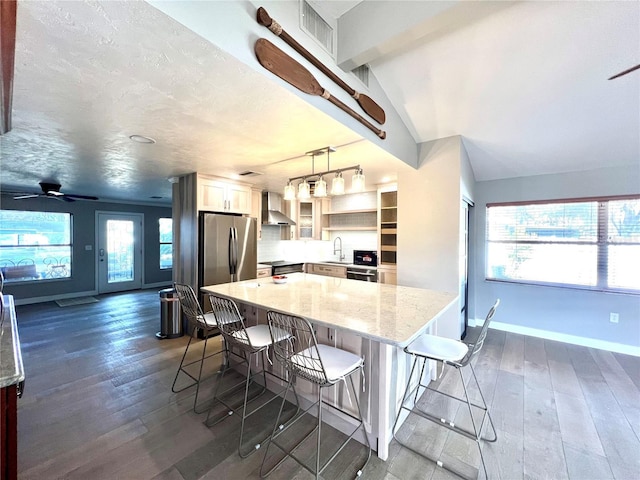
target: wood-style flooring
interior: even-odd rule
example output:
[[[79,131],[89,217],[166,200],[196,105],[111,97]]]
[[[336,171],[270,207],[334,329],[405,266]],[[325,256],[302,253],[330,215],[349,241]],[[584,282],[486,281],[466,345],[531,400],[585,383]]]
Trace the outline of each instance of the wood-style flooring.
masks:
[[[175,480],[259,478],[261,450],[243,461],[237,454],[240,418],[230,418],[210,428],[204,426],[205,414],[193,414],[193,388],[174,395],[170,387],[188,338],[158,340],[154,335],[159,329],[159,299],[157,290],[99,296],[99,303],[60,308],[54,302],[16,307],[26,375],[25,393],[18,403],[19,479],[160,479]],[[490,479],[640,479],[640,358],[492,330],[476,363],[476,371],[498,431],[498,442],[482,444]],[[476,445],[470,441],[411,415],[398,434],[411,444],[463,467],[475,476],[480,462]],[[361,478],[394,480],[458,478],[393,442],[389,459],[385,463],[373,455]],[[354,478],[349,468],[357,451],[352,448],[338,458],[323,478]],[[307,479],[313,476],[289,459],[269,479]],[[445,405],[427,393],[420,402],[445,409],[464,424],[464,410]],[[447,371],[437,383],[443,389],[457,390],[455,371]],[[327,427],[328,445],[340,435]],[[271,415],[257,415],[266,427],[270,428]],[[210,374],[217,370],[216,359],[205,367]],[[204,382],[204,399],[214,381]],[[254,433],[263,427],[252,424]]]

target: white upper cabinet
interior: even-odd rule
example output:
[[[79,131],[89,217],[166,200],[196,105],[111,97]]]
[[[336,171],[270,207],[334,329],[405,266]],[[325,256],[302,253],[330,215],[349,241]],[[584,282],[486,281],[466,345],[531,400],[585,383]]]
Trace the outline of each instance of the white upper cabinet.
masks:
[[[251,215],[251,209],[252,201],[251,187],[248,185],[235,183],[230,181],[216,179],[208,177],[198,176],[198,210],[244,214]]]

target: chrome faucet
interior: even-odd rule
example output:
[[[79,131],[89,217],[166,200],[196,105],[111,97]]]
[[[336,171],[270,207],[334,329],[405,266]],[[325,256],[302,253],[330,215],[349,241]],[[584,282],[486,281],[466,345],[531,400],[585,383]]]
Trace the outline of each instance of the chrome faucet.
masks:
[[[334,249],[333,254],[335,255],[338,251],[339,255],[339,259],[340,261],[344,260],[345,256],[343,253],[342,240],[339,236],[337,236],[334,241],[334,246],[333,244]],[[340,241],[339,248],[336,247],[336,243],[339,239]]]

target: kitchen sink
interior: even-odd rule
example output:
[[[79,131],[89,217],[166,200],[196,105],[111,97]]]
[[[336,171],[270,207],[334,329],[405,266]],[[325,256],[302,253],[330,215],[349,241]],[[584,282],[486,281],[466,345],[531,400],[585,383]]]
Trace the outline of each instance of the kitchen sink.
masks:
[[[330,264],[349,265],[353,264],[351,263],[353,262],[341,261],[321,261],[317,263]]]

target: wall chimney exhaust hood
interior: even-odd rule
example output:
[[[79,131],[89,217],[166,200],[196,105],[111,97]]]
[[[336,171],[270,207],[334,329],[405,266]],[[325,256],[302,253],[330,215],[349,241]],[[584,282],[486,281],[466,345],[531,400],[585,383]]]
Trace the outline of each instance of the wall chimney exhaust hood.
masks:
[[[295,225],[294,221],[282,213],[282,206],[283,200],[280,194],[273,192],[263,192],[262,201],[262,225]]]

